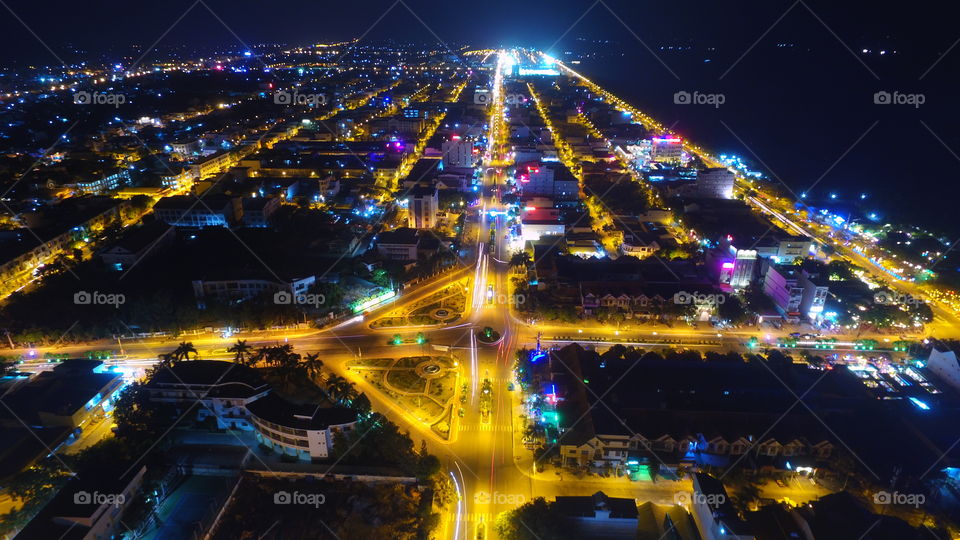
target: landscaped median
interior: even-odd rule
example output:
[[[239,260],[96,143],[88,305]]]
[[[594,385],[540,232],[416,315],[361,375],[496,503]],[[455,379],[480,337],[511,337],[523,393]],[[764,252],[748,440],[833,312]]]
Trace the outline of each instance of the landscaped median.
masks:
[[[406,307],[392,311],[385,316],[375,320],[370,324],[370,328],[380,328],[422,326],[449,324],[459,319],[463,314],[466,304],[466,295],[468,288],[469,279],[465,278],[455,282],[432,294]]]
[[[453,358],[433,356],[414,356],[396,359],[388,358],[357,359],[347,363],[348,369],[357,373],[382,396],[390,400],[400,408],[431,428],[436,435],[445,440],[449,440],[455,405],[454,401],[459,375],[459,366]]]

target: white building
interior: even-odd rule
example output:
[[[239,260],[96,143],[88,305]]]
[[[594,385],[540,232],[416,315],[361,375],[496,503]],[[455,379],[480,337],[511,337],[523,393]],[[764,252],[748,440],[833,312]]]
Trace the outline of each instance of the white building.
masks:
[[[960,390],[960,364],[955,353],[949,349],[941,351],[939,347],[935,346],[931,351],[930,355],[927,361],[927,368],[949,385],[956,389]]]
[[[803,298],[804,288],[799,284],[800,274],[799,267],[788,265],[770,265],[764,278],[763,291],[774,303],[779,311],[789,320],[798,320],[800,316],[800,305]]]
[[[129,170],[127,169],[119,169],[108,174],[104,174],[97,179],[86,182],[77,182],[76,187],[80,192],[91,194],[95,194],[99,195],[114,191],[121,187],[129,184],[131,180]]]
[[[313,404],[295,405],[273,394],[269,394],[246,406],[253,420],[258,441],[279,453],[296,457],[303,461],[328,458],[333,448],[334,437],[337,432],[349,433],[355,426],[357,419],[357,412],[353,409],[337,407],[323,407]]]
[[[742,289],[750,285],[754,277],[758,255],[757,250],[738,249],[731,245],[729,251],[733,258],[723,257],[720,263],[719,283],[726,284],[737,290]]]
[[[450,140],[444,141],[441,146],[442,152],[442,163],[444,168],[473,168],[477,162],[473,153],[473,146],[472,142],[461,140],[459,136],[455,136]]]
[[[439,207],[438,192],[436,186],[416,186],[409,192],[408,219],[408,227],[416,229],[430,229],[436,227],[437,221],[437,215]]]
[[[725,168],[719,167],[715,168],[707,168],[697,172],[696,189],[698,197],[729,199],[733,198],[733,189],[735,177],[733,172]]]
[[[269,394],[270,387],[253,368],[226,361],[204,360],[175,362],[169,369],[158,370],[146,387],[151,402],[173,404],[183,410],[196,406],[198,421],[215,416],[219,428],[253,430],[253,425],[246,407],[250,403]]]
[[[801,270],[799,266],[787,265],[771,265],[768,269],[764,279],[764,293],[773,300],[779,311],[788,319],[798,319],[802,316],[815,321],[822,312],[829,291],[825,280]]]
[[[672,137],[666,136],[664,137],[654,137],[651,139],[650,154],[650,160],[655,162],[664,163],[681,163],[683,152],[683,145],[682,140],[678,137]]]
[[[721,482],[706,473],[695,473],[693,479],[693,492],[690,496],[688,501],[682,501],[690,506],[693,515],[701,536],[705,540],[752,540],[756,537],[751,533],[748,524],[738,516]]]
[[[266,292],[276,294],[288,293],[277,297],[285,301],[278,301],[278,303],[297,303],[296,298],[307,293],[316,282],[316,277],[311,275],[300,278],[294,278],[287,281],[278,281],[274,279],[234,279],[212,280],[193,280],[192,285],[199,307],[204,308],[208,299],[214,299],[220,302],[238,303],[260,295]]]

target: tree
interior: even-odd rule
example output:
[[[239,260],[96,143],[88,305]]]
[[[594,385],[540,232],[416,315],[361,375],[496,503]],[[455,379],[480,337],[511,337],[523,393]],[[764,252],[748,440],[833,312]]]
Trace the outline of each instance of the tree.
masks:
[[[575,525],[564,515],[557,510],[555,503],[548,503],[543,497],[538,497],[517,508],[501,514],[497,520],[495,526],[498,536],[508,540],[559,540],[578,537],[572,529]]]
[[[320,358],[318,353],[307,353],[303,360],[303,366],[308,376],[315,379],[320,377],[324,363]]]
[[[511,256],[510,262],[511,266],[527,266],[531,262],[531,258],[528,252],[524,251],[518,251]]]
[[[194,355],[195,359],[198,358],[198,352],[191,342],[181,342],[173,352],[169,353],[172,360],[177,362],[189,359],[190,354]]]
[[[737,296],[733,295],[729,295],[724,298],[724,302],[720,303],[717,308],[718,314],[721,319],[728,320],[733,326],[739,326],[748,322],[750,318],[749,314],[745,309],[743,304]]]
[[[250,365],[252,358],[252,354],[253,348],[247,344],[247,340],[238,340],[236,344],[227,349],[228,352],[234,353],[234,362],[243,365]]]
[[[351,390],[352,384],[344,378],[335,374],[331,374],[326,380],[325,384],[327,393],[334,402],[341,402],[344,398]]]

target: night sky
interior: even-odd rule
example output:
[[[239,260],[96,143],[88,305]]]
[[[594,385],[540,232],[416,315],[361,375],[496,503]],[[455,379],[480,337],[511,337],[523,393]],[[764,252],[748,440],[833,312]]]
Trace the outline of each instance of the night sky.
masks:
[[[560,39],[562,44],[581,36],[636,41],[631,32],[650,44],[673,40],[729,47],[731,55],[738,56],[794,3],[790,2],[646,2],[611,0],[602,3],[587,1],[487,1],[467,2],[410,0],[406,2],[373,0],[364,2],[216,0],[174,0],[163,2],[128,2],[109,0],[88,2],[3,0],[12,11],[60,56],[66,59],[71,46],[87,51],[125,53],[132,44],[147,47],[159,39],[161,45],[232,46],[239,42],[250,43],[274,41],[296,44],[357,37],[367,32],[367,39],[437,41],[470,43],[484,46],[525,45],[546,48]],[[890,4],[872,2],[842,3],[819,0],[799,5],[768,34],[768,39],[799,38],[815,33],[815,42],[830,41],[829,36],[810,26],[811,17],[803,6],[807,5],[852,47],[891,40],[900,47],[933,58],[960,37],[947,3],[930,1]],[[50,53],[12,16],[0,17],[0,36],[4,56],[50,61]]]
[[[361,44],[416,42],[439,48],[530,46],[569,61],[567,52],[600,54],[579,66],[587,74],[682,133],[718,152],[735,152],[799,192],[816,183],[813,197],[827,197],[834,189],[844,198],[870,192],[871,210],[892,218],[934,226],[956,237],[952,206],[960,196],[960,139],[951,120],[960,114],[956,73],[960,66],[960,32],[949,4],[924,0],[910,3],[760,2],[515,1],[455,2],[448,1],[274,2],[243,0],[176,0],[165,2],[46,2],[1,0],[0,11],[17,15],[0,17],[0,66],[45,65],[86,60],[95,63],[130,63],[148,50],[143,62],[245,49],[261,42],[296,45],[361,38]],[[728,100],[722,109],[675,106],[670,97],[679,90],[726,93]],[[879,90],[923,93],[927,99],[923,108],[877,107],[870,97]],[[691,48],[684,52],[669,51],[670,46]],[[929,186],[941,191],[931,198]]]

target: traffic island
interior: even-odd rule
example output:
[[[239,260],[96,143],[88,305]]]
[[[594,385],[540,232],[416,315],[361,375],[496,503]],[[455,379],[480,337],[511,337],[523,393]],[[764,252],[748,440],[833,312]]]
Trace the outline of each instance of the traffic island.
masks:
[[[500,333],[496,331],[490,327],[485,327],[477,332],[476,336],[478,341],[487,344],[492,344],[496,343],[500,341],[501,337]]]
[[[461,318],[466,306],[468,285],[469,279],[461,279],[426,297],[409,306],[392,311],[385,316],[374,321],[370,324],[370,328],[382,328],[428,326],[433,326],[452,323]]]
[[[451,427],[454,410],[459,368],[451,357],[415,356],[396,359],[384,358],[356,359],[347,363],[348,369],[360,375],[364,381],[372,386],[374,391],[394,404],[400,409],[430,428],[439,437],[444,440],[450,440]]]

